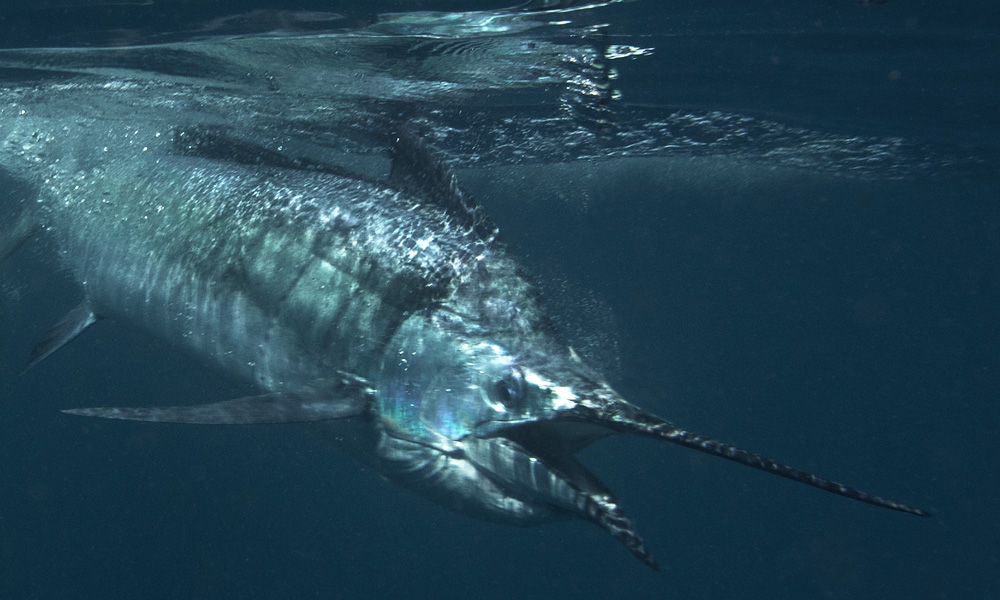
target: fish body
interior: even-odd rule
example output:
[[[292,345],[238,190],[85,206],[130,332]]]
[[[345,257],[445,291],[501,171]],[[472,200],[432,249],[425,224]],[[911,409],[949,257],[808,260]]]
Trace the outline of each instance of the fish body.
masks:
[[[64,261],[81,283],[96,313],[127,319],[218,364],[227,372],[273,392],[294,389],[339,369],[370,378],[376,375],[382,349],[410,312],[432,301],[449,282],[435,272],[434,253],[451,253],[456,242],[435,231],[430,221],[441,217],[403,193],[334,175],[232,165],[201,158],[170,156],[150,161],[121,162],[49,182],[47,205],[53,207],[49,223],[63,250]]]
[[[107,317],[127,320],[218,365],[230,375],[257,385],[266,394],[312,395],[334,405],[363,405],[350,413],[370,425],[366,435],[355,437],[355,448],[385,475],[464,513],[505,522],[534,523],[569,516],[564,511],[512,495],[468,460],[462,447],[493,419],[530,419],[529,406],[515,407],[540,372],[555,351],[571,363],[569,349],[554,342],[537,294],[502,247],[492,240],[496,230],[474,214],[456,214],[455,205],[424,196],[424,191],[454,196],[456,190],[427,190],[407,174],[388,184],[321,171],[244,164],[195,156],[136,153],[83,170],[47,169],[40,190],[41,216],[66,265],[83,288],[90,320]],[[373,383],[375,392],[347,399],[335,396],[344,378]]]
[[[388,478],[451,509],[475,517],[523,526],[576,516],[603,527],[649,567],[657,564],[611,492],[573,456],[577,450],[612,433],[637,433],[694,448],[858,500],[914,514],[925,512],[838,484],[684,430],[627,402],[558,338],[537,292],[496,237],[497,230],[431,148],[403,129],[390,135],[392,168],[381,180],[352,174],[320,160],[302,161],[258,151],[224,134],[177,130],[164,142],[158,132],[117,147],[92,146],[85,152],[48,134],[23,130],[8,132],[5,148],[33,165],[26,172],[38,190],[38,202],[21,212],[8,247],[12,249],[38,227],[51,235],[64,263],[83,288],[85,300],[42,338],[29,361],[32,367],[103,317],[129,320],[259,388],[259,395],[196,406],[70,409],[66,413],[119,419],[214,424],[333,422],[350,425],[349,449]],[[219,148],[236,149],[221,159]]]

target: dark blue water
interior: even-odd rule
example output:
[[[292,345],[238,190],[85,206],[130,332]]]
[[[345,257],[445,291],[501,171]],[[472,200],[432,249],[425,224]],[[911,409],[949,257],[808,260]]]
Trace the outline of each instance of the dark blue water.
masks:
[[[473,168],[463,174],[510,244],[568,320],[567,333],[608,364],[613,384],[630,400],[691,429],[933,512],[927,520],[865,506],[680,448],[625,437],[605,440],[583,452],[583,460],[618,493],[664,570],[649,572],[595,526],[572,521],[526,530],[460,518],[383,481],[299,426],[209,428],[84,420],[57,411],[82,406],[199,403],[244,395],[248,390],[124,323],[104,322],[27,374],[20,373],[35,339],[80,299],[80,291],[36,248],[26,247],[0,266],[0,598],[308,598],[363,597],[451,598],[568,597],[993,599],[1000,595],[1000,488],[997,484],[1000,368],[1000,181],[996,173],[1000,18],[993,3],[776,2],[749,10],[740,2],[639,2],[605,8],[600,14],[615,38],[655,48],[655,55],[621,65],[622,101],[661,112],[737,114],[846,139],[899,138],[909,144],[885,172],[852,173],[838,151],[799,167],[775,159],[752,141],[604,161]],[[125,8],[63,2],[88,15]],[[179,20],[186,4],[165,1],[153,4]],[[135,6],[121,19],[148,19]]]

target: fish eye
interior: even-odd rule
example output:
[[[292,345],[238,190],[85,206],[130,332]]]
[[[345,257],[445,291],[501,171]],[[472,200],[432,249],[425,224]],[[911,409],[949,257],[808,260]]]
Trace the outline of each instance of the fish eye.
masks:
[[[520,404],[525,397],[527,392],[524,377],[519,369],[513,368],[504,377],[496,381],[494,385],[495,398],[507,408],[512,408]]]

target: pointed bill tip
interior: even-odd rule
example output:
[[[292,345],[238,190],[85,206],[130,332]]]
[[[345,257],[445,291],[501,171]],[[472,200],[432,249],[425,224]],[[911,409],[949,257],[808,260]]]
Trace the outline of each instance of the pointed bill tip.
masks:
[[[619,411],[613,414],[610,420],[618,431],[633,433],[649,436],[722,458],[853,500],[905,513],[923,517],[931,517],[931,512],[851,487],[784,464],[723,442],[682,429],[656,416],[629,406],[631,412]]]

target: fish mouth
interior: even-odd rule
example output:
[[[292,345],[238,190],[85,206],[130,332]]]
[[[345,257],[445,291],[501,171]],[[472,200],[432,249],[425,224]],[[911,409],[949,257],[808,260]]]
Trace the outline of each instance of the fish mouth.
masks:
[[[557,511],[590,521],[606,530],[637,558],[651,569],[658,570],[659,566],[618,501],[604,483],[573,456],[577,450],[601,438],[614,433],[613,429],[576,418],[567,420],[508,422],[503,429],[480,436],[472,436],[463,442],[466,457],[510,494],[533,503],[543,503]]]
[[[665,441],[742,464],[853,500],[917,516],[930,516],[929,512],[820,477],[726,443],[685,430],[604,390],[598,394],[584,398],[574,407],[549,420],[512,421],[474,437],[470,458],[498,482],[536,502],[546,502],[555,507],[595,523],[609,532],[635,556],[650,568],[659,569],[656,562],[615,498],[603,483],[575,458],[576,451],[603,437],[621,433],[636,434]]]

